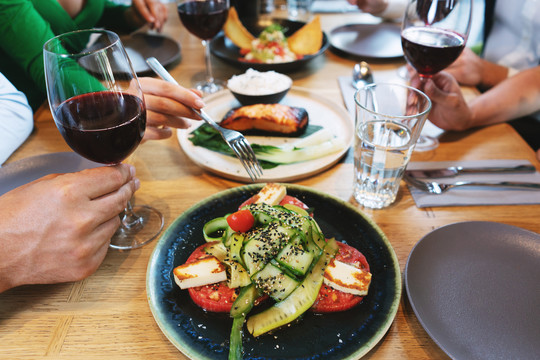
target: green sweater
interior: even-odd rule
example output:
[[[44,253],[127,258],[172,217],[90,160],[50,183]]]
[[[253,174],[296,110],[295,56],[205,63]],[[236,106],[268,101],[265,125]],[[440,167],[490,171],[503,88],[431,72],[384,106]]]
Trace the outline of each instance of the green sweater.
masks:
[[[17,89],[25,93],[32,108],[36,109],[47,99],[44,74],[43,51],[43,46],[46,41],[57,35],[75,30],[102,27],[117,31],[131,31],[124,19],[124,12],[129,8],[116,4],[109,0],[87,0],[85,7],[77,17],[72,19],[56,0],[0,0],[0,72],[4,74]]]

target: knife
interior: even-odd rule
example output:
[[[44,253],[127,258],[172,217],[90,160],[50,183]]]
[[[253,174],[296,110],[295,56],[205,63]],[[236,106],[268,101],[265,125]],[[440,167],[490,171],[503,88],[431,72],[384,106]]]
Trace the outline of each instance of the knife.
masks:
[[[531,173],[536,171],[535,167],[531,165],[517,165],[519,166],[507,167],[470,167],[454,166],[445,168],[429,169],[422,169],[406,170],[405,172],[408,176],[420,178],[440,178],[453,177],[462,174],[482,174],[489,173],[493,174],[502,173]]]

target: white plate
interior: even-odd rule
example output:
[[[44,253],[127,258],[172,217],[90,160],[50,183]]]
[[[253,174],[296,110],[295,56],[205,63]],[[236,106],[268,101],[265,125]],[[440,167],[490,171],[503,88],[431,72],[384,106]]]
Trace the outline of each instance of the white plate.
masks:
[[[540,235],[524,229],[496,222],[462,222],[448,225],[434,230],[421,239],[410,253],[404,273],[405,284],[411,305],[422,326],[440,347],[453,359],[540,359]]]
[[[311,92],[293,87],[280,104],[305,108],[308,112],[310,124],[324,127],[330,130],[335,137],[342,140],[345,145],[344,150],[316,159],[304,162],[279,166],[263,171],[263,176],[256,181],[263,182],[285,182],[304,178],[326,170],[336,163],[347,151],[352,143],[353,137],[353,120],[344,108]],[[201,122],[195,122],[189,129],[177,131],[177,136],[181,147],[190,159],[202,168],[234,181],[252,182],[238,159],[209,150],[202,147],[194,146],[188,138],[190,133],[197,127],[201,125]],[[216,122],[220,122],[228,111],[240,105],[230,92],[226,90],[205,98],[206,105],[205,110]],[[298,138],[262,136],[247,136],[248,142],[269,145],[279,145],[297,140]]]
[[[17,187],[35,180],[49,174],[58,173],[68,173],[80,171],[85,169],[97,167],[102,165],[86,159],[73,152],[59,152],[30,157],[8,164],[0,169],[0,195],[1,195]]]

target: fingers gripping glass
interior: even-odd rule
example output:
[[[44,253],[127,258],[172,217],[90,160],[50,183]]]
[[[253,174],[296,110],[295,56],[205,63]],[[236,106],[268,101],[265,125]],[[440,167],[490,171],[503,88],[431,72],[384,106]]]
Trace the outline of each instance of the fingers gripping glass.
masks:
[[[402,26],[401,36],[404,55],[407,61],[418,73],[422,80],[429,78],[446,68],[456,60],[463,51],[471,28],[472,6],[472,0],[411,0],[406,8]],[[430,150],[438,147],[438,139],[421,135],[414,150],[421,151]]]
[[[68,145],[76,152],[87,159],[107,165],[119,164],[132,154],[142,140],[146,125],[146,109],[143,94],[125,50],[119,38],[115,33],[104,30],[83,30],[60,35],[48,41],[44,46],[44,56],[45,74],[49,104],[56,125]],[[164,221],[160,212],[148,206],[132,206],[129,201],[121,216],[121,225],[112,238],[110,246],[117,249],[131,249],[139,247],[154,239],[162,230]]]

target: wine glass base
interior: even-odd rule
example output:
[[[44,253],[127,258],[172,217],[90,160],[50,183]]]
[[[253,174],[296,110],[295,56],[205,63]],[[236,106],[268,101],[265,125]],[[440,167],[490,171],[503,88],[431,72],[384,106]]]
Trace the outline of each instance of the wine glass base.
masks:
[[[205,81],[195,84],[195,88],[199,90],[205,94],[212,94],[224,89],[225,88],[225,84],[223,82],[218,80],[215,80],[212,82]]]
[[[133,212],[139,217],[136,223],[128,227],[121,225],[117,230],[111,239],[110,247],[119,250],[127,250],[139,248],[156,238],[162,230],[164,225],[164,217],[159,211],[149,206],[143,205],[133,206]]]
[[[434,149],[438,147],[439,143],[438,139],[434,137],[429,136],[421,135],[418,139],[415,146],[414,151],[419,152],[429,151]]]

